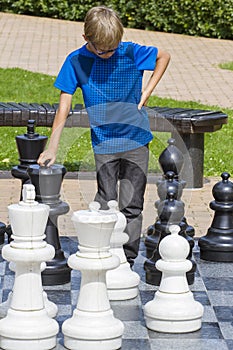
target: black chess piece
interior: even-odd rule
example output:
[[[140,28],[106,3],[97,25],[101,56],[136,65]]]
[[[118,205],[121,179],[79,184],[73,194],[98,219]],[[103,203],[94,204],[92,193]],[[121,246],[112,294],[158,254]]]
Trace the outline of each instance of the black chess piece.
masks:
[[[163,178],[157,182],[157,191],[159,198],[159,200],[155,202],[156,209],[161,201],[166,199],[169,191],[173,192],[175,196],[175,199],[180,200],[182,195],[183,189],[187,183],[184,181],[179,179],[179,172],[182,168],[183,162],[183,158],[182,154],[179,149],[175,145],[175,139],[169,139],[168,141],[169,145],[162,153],[159,159],[161,167],[166,173],[163,174]],[[151,257],[156,246],[159,238],[159,232],[158,228],[159,224],[159,219],[156,219],[156,222],[152,225],[150,225],[147,229],[145,241],[146,251],[146,255],[149,259]],[[195,236],[195,231],[193,227],[187,223],[187,219],[183,216],[182,221],[185,225],[186,234],[191,237]],[[166,170],[170,168],[174,170]]]
[[[167,142],[169,144],[168,145],[160,155],[159,158],[159,163],[161,168],[163,172],[163,174],[165,174],[169,171],[171,171],[175,174],[174,178],[181,181],[179,178],[184,162],[184,158],[182,152],[175,146],[176,142],[174,138],[169,138]]]
[[[168,142],[168,146],[167,147],[161,154],[159,158],[159,163],[164,175],[169,171],[173,171],[174,175],[174,179],[180,182],[182,188],[186,187],[186,181],[185,181],[181,178],[181,174],[184,166],[184,162],[185,160],[183,155],[181,151],[176,145],[176,140],[173,138],[169,138],[167,142]],[[195,231],[193,227],[192,226],[188,224],[187,220],[184,216],[182,220],[186,225],[186,233],[191,237],[195,236]]]
[[[160,199],[155,202],[155,208],[158,209],[158,207],[161,201],[163,201],[167,198],[167,194],[171,191],[174,195],[175,199],[180,200],[182,193],[183,187],[183,183],[179,182],[178,179],[174,179],[175,175],[174,171],[169,171],[164,175],[164,179],[158,181],[157,184],[157,191],[159,198]],[[146,247],[146,254],[147,258],[151,258],[152,255],[158,243],[158,242],[160,235],[160,231],[159,227],[161,223],[159,218],[157,218],[155,224],[150,226],[147,230],[147,235],[144,242]]]
[[[71,274],[71,270],[67,263],[65,256],[60,244],[58,228],[58,216],[65,214],[69,211],[69,205],[60,199],[60,190],[63,179],[67,169],[63,166],[58,164],[54,164],[49,167],[41,167],[37,164],[28,167],[28,172],[31,182],[35,187],[36,197],[36,201],[49,205],[50,209],[49,216],[45,232],[46,237],[45,240],[55,248],[55,257],[50,261],[46,263],[46,268],[42,273],[42,281],[43,285],[53,285],[64,284],[70,282]]]
[[[193,284],[195,275],[196,267],[196,263],[192,259],[192,250],[194,246],[194,242],[192,238],[186,234],[186,224],[182,220],[184,213],[184,202],[176,200],[173,192],[167,192],[167,198],[159,203],[158,207],[158,211],[159,223],[158,220],[155,224],[155,229],[159,237],[157,245],[153,252],[153,254],[150,259],[147,259],[144,264],[144,269],[146,273],[146,283],[155,285],[159,285],[161,280],[161,271],[158,270],[155,265],[156,261],[160,259],[159,249],[159,245],[162,239],[170,233],[169,226],[172,225],[177,225],[181,228],[179,234],[186,238],[190,246],[190,250],[189,254],[187,258],[191,260],[192,264],[192,269],[186,273],[187,276],[188,284]]]
[[[199,239],[198,244],[200,248],[200,258],[204,260],[220,262],[233,262],[233,183],[229,180],[230,174],[226,172],[221,173],[222,180],[215,184],[212,190],[212,193],[215,200],[211,201],[209,205],[211,209],[215,211],[214,217],[211,225],[207,232],[207,234]]]
[[[35,132],[35,120],[28,120],[27,129],[27,133],[20,135],[16,136],[16,143],[19,155],[20,164],[12,168],[11,173],[13,177],[21,179],[22,183],[21,192],[21,200],[22,198],[22,188],[25,183],[30,183],[29,176],[27,172],[28,167],[33,164],[37,164],[37,160],[40,154],[44,149],[46,145],[48,138],[47,136],[40,135]]]
[[[0,222],[0,245],[4,244],[5,238],[6,229],[6,225],[2,222]]]

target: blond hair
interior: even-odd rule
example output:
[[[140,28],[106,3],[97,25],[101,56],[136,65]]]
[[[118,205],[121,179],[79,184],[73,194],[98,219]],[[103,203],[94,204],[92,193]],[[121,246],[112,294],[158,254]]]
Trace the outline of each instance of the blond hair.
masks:
[[[87,13],[85,18],[84,27],[84,33],[87,39],[92,42],[98,47],[102,49],[106,49],[113,48],[117,47],[122,39],[124,29],[121,21],[118,15],[111,9],[105,6],[97,6],[90,9]]]

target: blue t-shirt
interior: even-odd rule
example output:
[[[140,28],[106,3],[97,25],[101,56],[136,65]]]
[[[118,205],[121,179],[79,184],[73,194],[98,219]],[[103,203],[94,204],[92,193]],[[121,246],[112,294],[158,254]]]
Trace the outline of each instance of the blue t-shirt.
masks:
[[[156,47],[148,46],[144,46],[130,42],[122,42],[112,56],[107,59],[102,58],[89,51],[85,45],[68,55],[60,71],[54,84],[56,88],[73,95],[77,88],[81,88],[83,95],[85,106],[88,114],[91,130],[92,145],[95,153],[104,154],[116,153],[134,149],[144,145],[151,141],[153,137],[150,130],[148,116],[144,107],[139,111],[137,107],[141,97],[142,83],[143,74],[144,70],[154,70],[158,51]]]

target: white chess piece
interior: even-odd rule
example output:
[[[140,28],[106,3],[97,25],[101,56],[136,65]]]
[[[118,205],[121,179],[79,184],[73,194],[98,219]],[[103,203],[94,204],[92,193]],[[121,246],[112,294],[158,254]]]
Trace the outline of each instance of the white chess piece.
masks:
[[[178,234],[180,230],[179,226],[175,225],[171,225],[170,228],[171,235],[164,237],[160,243],[159,250],[162,259],[161,259],[156,262],[156,266],[162,273],[161,283],[158,290],[155,294],[154,299],[146,304],[144,308],[144,313],[147,327],[152,330],[160,332],[171,333],[183,333],[195,331],[201,328],[201,321],[203,313],[203,307],[199,302],[195,301],[187,283],[186,272],[190,270],[192,266],[192,262],[186,259],[190,249],[187,240]]]
[[[49,206],[35,202],[35,189],[33,185],[25,184],[23,187],[23,200],[18,204],[13,204],[8,207],[10,223],[13,233],[11,242],[2,248],[2,255],[4,259],[14,263],[15,277],[13,291],[10,301],[10,305],[6,317],[0,320],[0,347],[7,350],[43,350],[50,349],[56,346],[56,338],[59,328],[58,324],[53,318],[49,317],[44,305],[44,300],[41,276],[41,263],[53,258],[55,252],[53,247],[46,243],[44,234],[49,212]]]
[[[43,291],[44,305],[47,312],[50,317],[56,317],[57,313],[58,313],[58,309],[57,305],[49,300],[45,291]],[[6,316],[11,303],[12,297],[12,290],[8,295],[8,297],[6,301],[0,304],[0,318],[2,318]],[[15,263],[11,262],[10,261],[9,266],[10,270],[11,270],[15,272]],[[44,261],[41,265],[41,271],[42,271],[46,268],[46,264]]]
[[[68,259],[68,263],[71,268],[82,272],[81,284],[78,299],[77,306],[73,313],[73,316],[65,321],[62,326],[62,331],[64,335],[64,344],[68,349],[77,350],[91,350],[95,349],[102,350],[112,350],[121,348],[122,336],[124,327],[122,322],[114,317],[108,298],[106,283],[106,271],[115,268],[119,265],[119,258],[110,252],[110,237],[117,219],[116,214],[104,212],[99,210],[100,206],[98,202],[94,202],[89,205],[89,210],[83,210],[75,212],[72,217],[77,233],[79,245],[77,253],[72,255]]]
[[[136,272],[132,271],[130,265],[127,261],[124,251],[123,246],[128,240],[128,235],[124,232],[127,222],[125,217],[118,209],[118,202],[113,200],[108,202],[109,212],[117,214],[117,221],[114,227],[110,242],[110,251],[114,254],[118,256],[120,260],[120,264],[117,268],[113,270],[107,271],[106,278],[107,283],[108,295],[110,300],[124,300],[131,299],[137,297],[138,293],[138,287],[140,280],[140,276]]]
[[[47,294],[45,290],[43,290],[43,292],[44,306],[49,316],[53,318],[57,316],[58,310],[58,308],[56,304],[49,300]],[[43,272],[46,267],[46,262],[42,262],[41,265],[41,272]]]

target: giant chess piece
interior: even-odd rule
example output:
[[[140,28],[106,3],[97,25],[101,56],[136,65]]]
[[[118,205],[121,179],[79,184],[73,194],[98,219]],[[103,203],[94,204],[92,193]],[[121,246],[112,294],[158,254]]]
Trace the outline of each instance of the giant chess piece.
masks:
[[[49,316],[45,308],[41,276],[41,264],[54,256],[54,248],[46,243],[44,233],[49,213],[49,206],[35,202],[35,190],[33,185],[26,183],[23,187],[23,201],[9,206],[9,217],[13,234],[11,243],[3,247],[2,252],[4,259],[14,263],[15,277],[13,291],[7,316],[0,321],[0,348],[8,350],[17,350],[22,349],[29,350],[33,349],[38,350],[43,350],[50,349],[56,346],[56,338],[59,328],[58,323]]]
[[[68,263],[72,269],[81,270],[82,274],[81,283],[77,306],[73,313],[73,316],[65,321],[62,326],[62,331],[64,335],[64,344],[66,348],[74,350],[91,350],[95,349],[102,350],[112,350],[121,348],[122,336],[124,327],[122,322],[115,318],[109,302],[106,283],[106,272],[119,266],[120,261],[118,257],[110,252],[110,238],[116,222],[117,218],[116,214],[102,211],[99,210],[101,204],[94,202],[89,205],[89,210],[75,211],[72,217],[77,233],[79,245],[77,253],[72,255],[68,259]]]
[[[109,300],[125,300],[135,298],[138,294],[138,287],[140,280],[140,276],[134,271],[132,271],[130,265],[127,261],[123,247],[123,246],[128,240],[128,235],[124,232],[127,222],[125,216],[118,209],[118,202],[113,200],[108,202],[109,212],[117,215],[117,221],[114,227],[110,242],[110,252],[118,256],[120,260],[120,265],[115,269],[107,271],[106,277]]]
[[[223,262],[233,262],[233,183],[229,180],[230,176],[227,172],[221,173],[222,180],[214,185],[212,192],[215,199],[210,202],[210,208],[215,211],[214,217],[211,225],[206,235],[200,238],[198,243],[200,248],[200,255],[201,259],[210,261]]]
[[[203,306],[198,302],[194,300],[192,292],[189,289],[186,277],[186,273],[193,267],[190,261],[186,259],[190,249],[187,240],[178,234],[180,227],[175,225],[170,227],[171,235],[166,236],[161,242],[159,248],[162,259],[158,260],[156,263],[157,268],[162,272],[162,280],[158,290],[155,294],[154,299],[145,304],[144,313],[147,327],[153,331],[169,333],[183,333],[195,331],[201,328],[201,321],[203,313]]]
[[[23,134],[24,135],[19,135],[15,138],[18,151],[20,164],[13,167],[11,171],[12,175],[16,178],[21,179],[22,183],[22,188],[25,183],[30,183],[30,179],[27,170],[29,166],[33,164],[37,164],[37,160],[39,156],[43,151],[46,145],[48,138],[47,136],[40,135],[35,132],[35,120],[28,120],[27,129],[27,133]],[[22,190],[21,193],[22,195]]]
[[[61,247],[58,229],[58,216],[65,214],[69,211],[69,205],[60,199],[60,191],[63,178],[66,172],[66,168],[63,165],[55,164],[49,167],[41,167],[37,164],[28,167],[28,172],[31,182],[35,186],[36,194],[36,200],[40,203],[48,204],[50,208],[49,216],[45,232],[47,243],[51,244],[55,249],[55,256],[52,260],[47,262],[46,268],[42,274],[42,279],[43,285],[55,285],[64,284],[70,282],[71,276],[71,270],[67,263],[67,260]]]
[[[184,168],[184,163],[185,161],[184,156],[181,151],[176,145],[177,141],[173,138],[169,138],[167,142],[168,142],[168,146],[167,147],[161,154],[159,158],[159,163],[163,172],[163,176],[165,177],[167,173],[167,172],[172,171],[174,174],[174,179],[178,181],[180,186],[180,189],[184,189],[186,185],[186,180],[185,182],[182,178],[182,171]],[[187,223],[187,219],[183,216],[182,220],[186,225],[186,233],[191,237],[195,236],[195,231],[193,227]],[[178,200],[180,199],[178,193]],[[191,173],[192,169],[190,169]]]
[[[175,175],[175,179],[179,180],[180,174],[183,167],[184,162],[184,158],[182,153],[176,146],[176,142],[174,138],[169,138],[167,142],[169,144],[168,145],[159,156],[159,163],[162,169],[163,173],[165,175],[168,171],[172,171]]]
[[[155,224],[155,230],[159,233],[159,237],[157,245],[150,259],[147,259],[144,264],[146,283],[154,285],[159,285],[161,280],[161,271],[157,269],[155,262],[160,259],[159,246],[162,241],[166,236],[170,234],[170,225],[178,225],[180,228],[180,234],[186,239],[189,244],[190,249],[188,256],[192,264],[192,268],[187,272],[187,278],[190,285],[194,283],[194,280],[196,268],[196,263],[192,259],[192,250],[194,246],[194,241],[191,237],[186,234],[186,224],[182,220],[184,213],[184,203],[175,199],[175,196],[173,192],[168,192],[166,200],[160,202],[158,206],[158,214],[159,220]]]
[[[173,193],[176,200],[180,200],[182,195],[183,187],[183,183],[179,182],[173,171],[167,171],[165,175],[164,174],[164,179],[157,181],[157,191],[159,198],[155,203],[155,207],[157,210],[160,203],[168,198],[168,193],[171,192]],[[161,234],[160,226],[161,224],[159,216],[155,223],[148,228],[144,243],[146,248],[146,254],[147,258],[152,258],[153,253],[157,246],[160,238],[160,232]],[[184,222],[183,218],[180,219]]]
[[[176,147],[176,143],[175,139],[171,138],[168,141],[168,145],[165,149],[161,154],[159,158],[159,163],[161,168],[163,172],[163,178],[157,181],[157,191],[159,198],[159,200],[155,202],[155,208],[157,209],[160,202],[167,198],[168,192],[173,192],[175,196],[175,199],[180,200],[182,195],[183,190],[186,186],[186,182],[180,178],[180,174],[184,164],[184,158],[182,152]],[[157,218],[154,224],[150,225],[147,229],[145,241],[146,251],[146,257],[150,259],[158,243],[160,235],[159,227],[160,223],[159,218]],[[186,226],[185,231],[188,236],[192,237],[195,235],[195,231],[193,227],[187,223],[185,216],[181,220]]]
[[[58,313],[58,309],[57,305],[49,300],[46,292],[44,290],[43,293],[44,304],[47,314],[51,317],[56,317],[57,313]],[[8,296],[7,300],[0,304],[0,318],[2,318],[6,316],[11,303],[13,292],[11,291],[8,295]],[[9,269],[14,272],[16,271],[15,264],[16,263],[10,262],[9,265]],[[42,271],[46,268],[46,264],[44,261],[41,265],[41,271]]]
[[[4,244],[5,238],[6,229],[6,225],[2,222],[0,222],[0,245]]]

